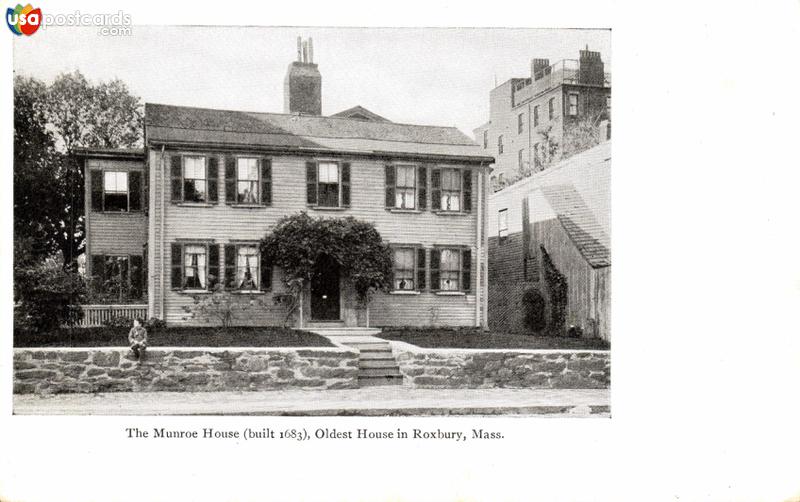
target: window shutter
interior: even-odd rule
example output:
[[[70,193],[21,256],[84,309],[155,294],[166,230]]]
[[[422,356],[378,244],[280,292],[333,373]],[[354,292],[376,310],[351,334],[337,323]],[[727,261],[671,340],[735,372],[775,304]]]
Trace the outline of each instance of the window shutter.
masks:
[[[219,283],[220,277],[220,260],[219,251],[220,245],[210,244],[208,247],[208,274],[207,287],[212,292]]]
[[[171,285],[172,289],[181,289],[183,286],[182,245],[178,243],[173,243],[171,246]]]
[[[472,209],[472,171],[469,169],[464,169],[462,175],[463,173],[463,182],[462,186],[463,196],[463,210],[466,212],[470,212]]]
[[[225,192],[226,204],[236,204],[236,158],[231,155],[226,155],[225,160]]]
[[[224,246],[224,252],[225,268],[224,272],[225,284],[225,289],[235,289],[236,285],[236,246],[231,244]]]
[[[424,291],[426,288],[426,250],[423,248],[417,248],[417,291]]]
[[[272,205],[272,168],[271,159],[267,158],[262,158],[260,167],[261,173],[261,204],[268,206]]]
[[[218,156],[214,155],[208,156],[208,167],[207,171],[208,181],[208,191],[209,201],[215,204],[217,204],[219,200],[219,190],[218,183],[219,179],[218,166]]]
[[[385,165],[385,205],[387,208],[391,208],[395,207],[395,185],[396,187],[395,167],[392,165]]]
[[[424,165],[418,168],[417,176],[418,194],[418,209],[425,210],[427,206],[427,169]]]
[[[140,211],[142,208],[142,172],[138,171],[130,171],[128,174],[129,188],[129,211]]]
[[[170,158],[171,193],[171,198],[172,202],[180,202],[182,199],[182,156],[173,153]]]
[[[134,298],[138,299],[142,297],[144,280],[143,279],[144,275],[143,264],[143,257],[138,255],[132,255],[130,258],[130,274],[131,296]]]
[[[92,259],[91,264],[92,269],[91,271],[92,277],[97,277],[102,282],[106,281],[105,272],[105,257],[102,255],[92,255]]]
[[[316,205],[318,201],[317,194],[317,166],[315,162],[309,161],[306,164],[307,192],[307,204],[312,205]]]
[[[91,207],[92,211],[102,212],[103,208],[103,174],[102,170],[91,169],[90,172],[91,196]]]
[[[272,288],[272,267],[271,263],[263,253],[262,253],[260,257],[260,289],[263,291],[270,291]]]
[[[440,290],[440,269],[441,251],[438,249],[431,249],[430,254],[430,287],[431,291],[436,291]]]
[[[431,174],[431,210],[441,210],[441,169],[433,168]]]
[[[341,180],[342,200],[342,206],[349,207],[351,202],[351,185],[350,183],[351,165],[348,161],[341,164]]]
[[[464,249],[462,252],[462,290],[465,292],[471,292],[471,249]]]

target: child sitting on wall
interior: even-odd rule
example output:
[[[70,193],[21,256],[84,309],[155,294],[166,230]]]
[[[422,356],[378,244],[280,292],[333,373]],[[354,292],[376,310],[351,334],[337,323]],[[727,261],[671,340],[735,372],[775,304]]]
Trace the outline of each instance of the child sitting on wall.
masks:
[[[147,330],[141,325],[141,321],[138,319],[133,319],[133,326],[130,331],[128,338],[131,350],[134,357],[140,360],[144,358],[144,352],[147,346]]]

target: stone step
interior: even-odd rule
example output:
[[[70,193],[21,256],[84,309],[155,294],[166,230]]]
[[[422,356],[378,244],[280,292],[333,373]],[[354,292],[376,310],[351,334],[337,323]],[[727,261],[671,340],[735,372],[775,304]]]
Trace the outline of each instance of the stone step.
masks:
[[[344,345],[355,348],[363,352],[365,351],[372,352],[386,352],[391,353],[391,346],[381,343],[357,342],[349,342]]]
[[[402,377],[401,372],[400,374],[399,369],[396,365],[392,367],[380,368],[359,368],[359,378],[366,377],[374,377],[378,378],[385,377]]]
[[[388,360],[395,361],[393,354],[389,351],[361,351],[359,359],[360,361],[373,360]]]
[[[388,368],[397,369],[399,372],[399,368],[397,363],[392,357],[387,359],[361,359],[359,362],[359,367],[360,373],[367,369]]]
[[[375,386],[403,385],[403,379],[401,375],[397,375],[395,376],[367,377],[359,376],[358,381],[360,387]]]

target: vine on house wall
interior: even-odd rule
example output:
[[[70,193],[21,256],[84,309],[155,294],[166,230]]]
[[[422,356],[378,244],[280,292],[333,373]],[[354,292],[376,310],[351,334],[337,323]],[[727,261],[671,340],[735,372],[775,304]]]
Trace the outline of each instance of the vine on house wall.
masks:
[[[542,253],[544,277],[549,294],[550,300],[550,324],[547,329],[555,334],[563,334],[565,326],[568,297],[568,286],[566,278],[556,267],[544,246],[540,245],[540,249]]]

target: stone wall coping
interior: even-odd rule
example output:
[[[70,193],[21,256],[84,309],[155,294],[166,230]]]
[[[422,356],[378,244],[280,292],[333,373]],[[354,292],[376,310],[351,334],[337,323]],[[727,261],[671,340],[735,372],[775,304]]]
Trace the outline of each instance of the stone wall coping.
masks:
[[[182,346],[176,347],[162,346],[148,347],[147,351],[152,353],[157,351],[172,352],[210,352],[214,353],[230,351],[271,352],[288,353],[307,350],[319,351],[335,353],[351,353],[358,356],[359,351],[354,349],[338,345],[335,347],[315,347],[311,346],[305,347],[186,347]],[[125,346],[99,346],[95,347],[15,347],[14,352],[33,351],[76,352],[94,351],[99,352],[127,351],[130,349]]]
[[[587,350],[575,349],[480,349],[458,348],[428,348],[420,347],[404,342],[391,340],[387,340],[391,346],[403,350],[414,353],[470,354],[483,353],[498,353],[521,354],[528,354],[532,355],[541,354],[582,354],[605,355],[610,355],[610,350],[586,349]]]

